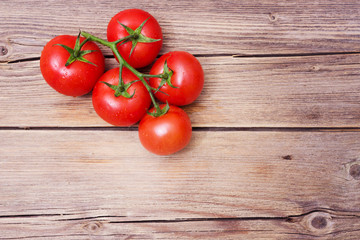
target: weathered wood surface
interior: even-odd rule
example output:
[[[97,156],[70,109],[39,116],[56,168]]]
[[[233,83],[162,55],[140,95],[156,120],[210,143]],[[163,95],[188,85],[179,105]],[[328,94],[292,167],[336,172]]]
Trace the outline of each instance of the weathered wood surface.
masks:
[[[57,0],[45,1],[38,0],[29,2],[8,0],[1,0],[0,5],[0,28],[2,32],[0,36],[0,46],[5,48],[8,53],[0,57],[0,61],[11,61],[19,59],[38,57],[39,53],[46,42],[56,35],[67,34],[76,35],[80,28],[105,38],[107,25],[111,17],[124,8],[140,8],[149,11],[157,18],[163,29],[165,39],[162,53],[172,50],[185,50],[197,54],[276,54],[330,52],[360,52],[360,2],[355,0],[341,1],[326,0],[321,2],[313,1],[265,1],[261,0],[231,1],[144,1],[138,0],[126,1],[76,1],[72,3]],[[112,54],[107,49],[106,54]]]
[[[360,1],[354,1],[221,1],[95,1],[18,1],[2,0],[0,4],[0,239],[313,239],[359,239],[360,233],[360,80]],[[205,70],[205,85],[203,93],[195,103],[184,108],[189,114],[195,127],[192,141],[186,149],[172,156],[160,157],[150,154],[141,147],[137,135],[137,128],[115,128],[103,122],[95,113],[91,105],[91,94],[76,99],[60,95],[45,84],[39,69],[39,57],[44,44],[58,34],[76,34],[80,28],[105,39],[108,20],[120,10],[134,7],[147,10],[159,20],[165,37],[161,54],[173,50],[185,50],[197,55]],[[109,69],[116,66],[110,52],[102,47]]]
[[[285,239],[293,235],[305,238],[309,236],[352,236],[359,234],[360,216],[358,172],[353,169],[359,168],[360,132],[242,132],[195,131],[190,147],[173,156],[160,158],[148,153],[138,145],[137,131],[29,130],[2,130],[0,135],[7,138],[1,149],[0,182],[1,193],[0,230],[7,237],[51,236],[60,238],[85,237],[87,233],[101,236],[144,237],[220,237],[230,238],[242,235],[249,239],[258,235]]]
[[[205,72],[205,84],[203,92],[196,102],[184,108],[189,114],[194,126],[204,127],[360,127],[360,53],[349,55],[312,56],[302,57],[243,58],[225,57],[199,57]],[[7,127],[27,127],[62,126],[67,127],[78,126],[110,126],[96,115],[93,109],[90,94],[76,99],[59,94],[49,87],[43,79],[39,70],[39,61],[24,62],[5,64],[0,65],[2,73],[0,84],[1,91],[0,104],[0,126]],[[116,61],[112,58],[107,60],[108,68],[116,67]]]

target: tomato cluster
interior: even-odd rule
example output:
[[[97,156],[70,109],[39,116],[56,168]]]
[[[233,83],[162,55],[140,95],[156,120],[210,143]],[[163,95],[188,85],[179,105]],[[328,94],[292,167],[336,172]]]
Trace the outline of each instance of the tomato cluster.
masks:
[[[107,28],[107,41],[85,32],[81,32],[78,37],[65,35],[57,36],[46,44],[42,52],[40,60],[40,67],[43,77],[50,86],[60,93],[71,96],[80,96],[92,92],[92,100],[95,111],[101,118],[110,124],[117,126],[130,126],[139,122],[139,137],[142,144],[148,151],[160,155],[168,155],[183,149],[190,141],[192,133],[190,118],[179,106],[187,105],[195,101],[201,93],[204,82],[204,73],[200,63],[194,56],[189,53],[181,51],[168,52],[155,61],[162,47],[163,37],[161,28],[156,19],[147,12],[139,9],[129,9],[120,12],[111,19]],[[105,65],[103,54],[95,42],[99,43],[110,48],[119,64],[118,68],[111,69],[104,73]],[[137,70],[154,62],[149,74],[142,73]],[[163,103],[158,103],[155,99]]]

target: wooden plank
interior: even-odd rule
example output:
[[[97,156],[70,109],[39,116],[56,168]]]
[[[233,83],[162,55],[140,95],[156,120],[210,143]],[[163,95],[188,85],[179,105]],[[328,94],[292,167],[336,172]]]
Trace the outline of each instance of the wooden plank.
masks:
[[[121,10],[129,8],[140,8],[148,11],[156,17],[163,29],[164,35],[164,45],[161,54],[172,50],[185,50],[197,54],[280,54],[299,53],[360,51],[360,5],[359,1],[350,0],[344,1],[337,0],[315,1],[275,1],[253,0],[222,2],[208,0],[198,1],[143,1],[139,0],[127,1],[77,1],[73,4],[69,4],[65,1],[34,1],[30,4],[25,1],[1,0],[0,5],[0,61],[12,61],[20,59],[38,57],[45,43],[56,35],[67,34],[77,35],[79,28],[105,38],[107,25],[111,17]],[[109,50],[103,48],[106,54],[112,54]]]
[[[196,102],[184,108],[189,114],[194,126],[207,127],[359,127],[360,110],[360,54],[341,55],[311,56],[261,58],[209,57],[199,57],[205,72],[205,84],[203,92]],[[49,87],[42,78],[39,68],[39,61],[27,61],[18,63],[0,64],[0,87],[1,91],[0,102],[0,126],[7,127],[34,127],[51,126],[55,127],[92,126],[110,126],[97,116],[93,109],[90,94],[82,97],[77,98],[62,96]],[[107,60],[108,69],[116,66],[116,61],[112,58]]]
[[[253,217],[281,217],[300,214],[319,208],[329,208],[337,210],[360,211],[358,182],[356,172],[349,169],[360,154],[359,132],[219,132],[195,131],[190,145],[184,150],[172,156],[160,157],[149,153],[140,145],[136,131],[30,130],[2,130],[0,157],[1,215],[34,214],[67,214],[82,211],[81,217],[88,217],[87,212],[99,215],[123,215],[125,220],[172,219],[176,218]]]
[[[2,130],[0,154],[0,230],[2,238],[47,236],[56,239],[86,238],[87,234],[96,238],[130,236],[142,238],[161,237],[167,238],[213,236],[225,236],[231,238],[245,233],[244,237],[267,236],[271,239],[286,239],[292,236],[306,239],[310,236],[337,236],[341,239],[358,234],[360,213],[358,184],[359,178],[360,154],[359,132],[268,132],[196,131],[190,144],[186,149],[172,156],[160,157],[150,154],[140,146],[136,131],[62,130]]]
[[[9,216],[4,218],[0,218],[0,230],[2,234],[1,239],[59,239],[64,240],[71,239],[94,239],[98,240],[107,239],[252,239],[274,239],[278,240],[297,239],[339,239],[343,240],[348,239],[357,239],[359,235],[360,224],[359,215],[351,213],[342,213],[338,214],[319,211],[307,214],[303,216],[297,216],[286,219],[210,219],[181,219],[170,221],[148,221],[130,222],[122,221],[121,217],[111,216],[102,216],[85,219],[72,219],[67,216]]]

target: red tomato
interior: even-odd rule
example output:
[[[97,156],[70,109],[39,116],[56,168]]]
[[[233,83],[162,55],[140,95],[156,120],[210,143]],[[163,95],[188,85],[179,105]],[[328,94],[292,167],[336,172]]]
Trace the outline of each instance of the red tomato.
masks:
[[[139,41],[130,56],[130,53],[134,43],[130,40],[124,44],[120,43],[118,45],[118,49],[121,55],[132,67],[136,68],[140,68],[148,65],[154,61],[158,54],[161,48],[163,38],[161,28],[159,24],[155,18],[147,12],[139,9],[129,9],[120,12],[113,17],[110,21],[107,28],[107,37],[108,41],[115,41],[129,35],[129,32],[121,24],[126,26],[135,31],[145,20],[147,20],[143,27],[141,31],[142,36],[156,40],[160,40],[153,42],[141,42],[140,38],[138,38]]]
[[[76,36],[62,35],[54,38],[46,44],[41,54],[40,63],[40,67],[43,77],[50,86],[60,93],[70,96],[81,96],[91,91],[99,77],[104,73],[104,58],[98,46],[93,42],[86,42],[80,50],[97,50],[82,56],[87,60],[94,64],[83,62],[77,60],[65,67],[65,65],[71,54],[63,47],[55,44],[62,44],[71,48],[74,48],[77,38]],[[86,38],[81,37],[80,39],[81,43]]]
[[[159,58],[154,64],[149,74],[156,75],[164,73],[164,65],[166,60],[167,62],[168,68],[174,72],[171,78],[171,84],[178,88],[171,87],[166,83],[161,87],[159,91],[155,93],[156,98],[165,103],[166,101],[170,104],[181,106],[190,104],[197,99],[201,92],[204,84],[204,73],[200,63],[194,56],[189,53],[181,51],[174,51],[166,54]],[[150,78],[149,82],[152,87],[158,89],[162,78]]]
[[[109,123],[116,126],[131,126],[140,120],[145,114],[151,103],[151,99],[147,90],[141,82],[135,82],[128,88],[127,92],[131,95],[135,92],[135,94],[130,98],[126,98],[122,96],[116,97],[113,89],[103,83],[104,82],[114,85],[118,85],[119,79],[119,68],[115,68],[104,73],[96,84],[93,90],[92,97],[93,106],[98,115],[104,120]],[[131,71],[124,67],[122,73],[123,80],[125,84],[138,79]]]
[[[176,152],[184,148],[190,141],[192,133],[191,121],[187,114],[181,108],[171,105],[170,104],[170,109],[166,114],[159,117],[154,117],[147,114],[144,117],[140,122],[139,127],[139,137],[142,144],[147,150],[153,153],[160,155],[168,155]],[[161,108],[162,108],[166,105],[162,105]],[[150,112],[155,110],[153,108]]]

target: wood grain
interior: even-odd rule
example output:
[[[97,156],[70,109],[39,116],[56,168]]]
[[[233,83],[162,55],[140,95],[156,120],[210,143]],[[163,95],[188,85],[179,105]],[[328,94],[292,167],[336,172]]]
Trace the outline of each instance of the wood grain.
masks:
[[[360,60],[360,54],[343,55],[251,58],[231,57],[198,57],[205,71],[205,84],[203,92],[196,102],[184,108],[189,114],[194,126],[201,127],[359,127],[360,119]],[[0,126],[7,127],[39,127],[50,126],[55,127],[90,126],[110,126],[97,116],[92,106],[91,99],[91,94],[78,98],[68,97],[57,93],[46,84],[39,70],[39,61],[27,61],[16,63],[0,64],[1,73],[0,78],[1,95],[0,100]],[[116,67],[116,61],[112,58],[107,60],[108,69]]]
[[[269,239],[321,239],[358,240],[360,233],[360,130],[360,2],[355,0],[293,1],[246,0],[242,1],[164,1],[109,1],[47,1],[1,0],[0,8],[0,239]],[[160,157],[151,154],[142,148],[137,135],[137,128],[121,128],[111,127],[95,115],[91,102],[91,94],[76,98],[62,96],[49,87],[42,78],[39,68],[39,59],[43,46],[54,36],[64,34],[76,35],[80,29],[106,39],[106,25],[114,14],[128,8],[140,8],[148,11],[158,19],[164,34],[164,45],[160,54],[175,50],[184,50],[196,55],[202,64],[205,72],[205,86],[202,94],[196,102],[184,108],[189,114],[195,128],[190,145],[175,155]],[[106,56],[107,70],[117,66],[109,49],[101,47]]]
[[[227,231],[229,239],[234,234],[257,234],[271,237],[307,234],[323,236],[327,234],[355,234],[359,225],[359,184],[356,173],[349,170],[359,164],[360,132],[226,132],[196,131],[190,144],[186,149],[172,156],[160,157],[150,154],[140,146],[136,131],[72,130],[1,130],[0,135],[2,141],[0,151],[0,223],[1,237],[50,235],[56,237],[80,235],[87,231],[92,235],[126,234],[143,233],[167,237],[173,234],[188,237]],[[103,227],[100,233],[91,231],[98,222]],[[324,218],[312,223],[312,219],[317,216]],[[171,222],[182,219],[177,227]],[[316,226],[315,230],[308,226],[309,221]],[[91,223],[88,230],[80,228]],[[266,232],[275,225],[275,231]],[[345,230],[342,226],[350,221]],[[189,228],[188,232],[180,226]],[[20,235],[18,229],[24,229]]]
[[[237,1],[164,1],[142,1],[138,0],[128,1],[77,1],[70,4],[65,1],[32,1],[30,5],[27,1],[1,0],[0,5],[0,61],[12,61],[22,59],[38,57],[45,43],[56,35],[67,34],[77,35],[79,28],[105,38],[107,25],[111,17],[121,10],[129,8],[139,8],[147,10],[157,18],[164,31],[164,45],[161,54],[172,50],[184,50],[196,54],[276,54],[330,52],[360,52],[360,1],[349,0],[345,1],[336,0],[316,1],[266,1],[255,0]],[[110,51],[103,48],[106,54],[111,55]]]

